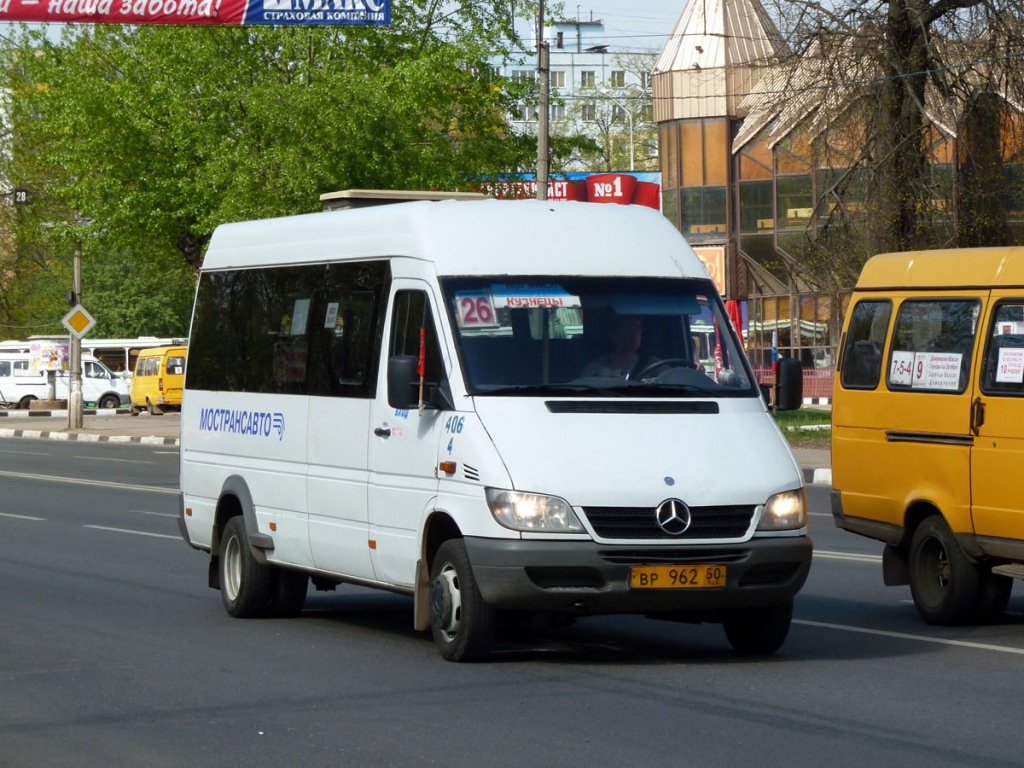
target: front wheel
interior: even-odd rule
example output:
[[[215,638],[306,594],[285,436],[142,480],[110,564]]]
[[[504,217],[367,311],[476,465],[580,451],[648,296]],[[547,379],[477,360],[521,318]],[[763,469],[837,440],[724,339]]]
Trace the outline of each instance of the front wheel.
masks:
[[[979,568],[968,559],[941,515],[932,515],[922,521],[913,534],[909,556],[909,568],[910,586],[915,606],[925,622],[941,625],[967,624],[975,618],[977,609],[976,600],[982,587]]]
[[[221,539],[219,552],[220,586],[223,603],[228,614],[236,618],[257,618],[266,616],[274,593],[273,570],[269,567],[260,563],[253,557],[248,543],[243,517],[239,515],[230,519],[225,526]]]
[[[782,645],[788,635],[792,618],[793,604],[791,600],[779,605],[742,610],[724,620],[723,627],[728,640],[735,651],[745,655],[767,655],[776,652]]]
[[[430,592],[431,626],[433,638],[441,654],[446,660],[458,662],[476,661],[487,655],[494,638],[496,611],[484,601],[476,584],[464,542],[460,539],[449,539],[440,546],[432,563]]]

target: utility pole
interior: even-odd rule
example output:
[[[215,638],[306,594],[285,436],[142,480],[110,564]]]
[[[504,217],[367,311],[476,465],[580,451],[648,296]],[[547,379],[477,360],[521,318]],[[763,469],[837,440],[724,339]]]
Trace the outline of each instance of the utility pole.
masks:
[[[538,11],[537,38],[537,61],[539,96],[537,151],[536,200],[548,200],[549,155],[549,98],[550,94],[549,71],[549,47],[544,34],[544,0],[540,0]]]
[[[70,359],[71,371],[68,410],[68,429],[81,429],[83,424],[82,378],[81,353],[81,339],[73,333],[70,336]],[[81,239],[79,239],[74,253],[73,268],[73,291],[76,304],[80,304],[82,288],[82,262]]]

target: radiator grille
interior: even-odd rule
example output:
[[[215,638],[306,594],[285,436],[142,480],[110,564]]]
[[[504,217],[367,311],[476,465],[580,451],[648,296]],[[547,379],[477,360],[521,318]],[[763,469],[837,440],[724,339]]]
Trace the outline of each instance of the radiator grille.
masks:
[[[595,532],[601,538],[621,540],[672,540],[676,541],[712,539],[733,539],[743,537],[748,531],[756,507],[751,505],[732,506],[691,507],[691,524],[684,534],[676,536],[670,535],[659,527],[656,517],[656,509],[649,507],[584,507],[584,512]]]

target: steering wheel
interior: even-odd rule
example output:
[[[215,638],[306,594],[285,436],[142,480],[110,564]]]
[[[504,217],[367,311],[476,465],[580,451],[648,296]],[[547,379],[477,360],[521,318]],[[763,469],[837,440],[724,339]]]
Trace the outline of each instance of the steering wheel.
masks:
[[[644,375],[662,366],[671,367],[680,367],[682,366],[693,367],[693,361],[682,358],[666,358],[651,362],[638,371],[634,372],[630,377],[632,379],[642,379]]]

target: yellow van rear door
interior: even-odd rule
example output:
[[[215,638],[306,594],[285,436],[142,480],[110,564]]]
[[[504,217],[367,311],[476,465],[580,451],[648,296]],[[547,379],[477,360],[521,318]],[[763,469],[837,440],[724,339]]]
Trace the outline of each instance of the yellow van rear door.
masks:
[[[1020,474],[1024,465],[1024,290],[993,290],[993,302],[984,326],[984,355],[975,387],[972,426],[976,433],[972,455],[971,484],[974,528],[977,535],[1018,540],[1024,538],[1024,499],[1020,492]]]

